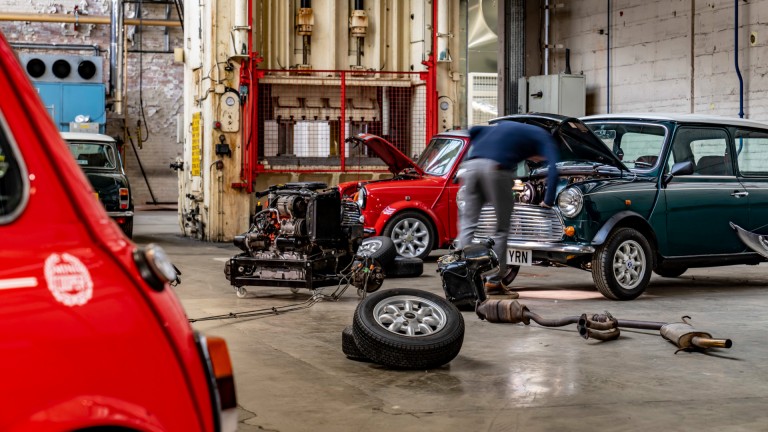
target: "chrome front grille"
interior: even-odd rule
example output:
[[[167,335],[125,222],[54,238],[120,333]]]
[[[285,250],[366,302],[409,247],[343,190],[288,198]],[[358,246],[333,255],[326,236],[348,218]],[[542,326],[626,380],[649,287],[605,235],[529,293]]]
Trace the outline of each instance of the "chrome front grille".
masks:
[[[361,212],[359,207],[356,202],[348,201],[342,201],[342,217],[341,222],[342,226],[356,225],[360,224],[360,220]]]
[[[554,209],[528,204],[516,203],[512,212],[509,240],[562,241],[563,233],[563,224]],[[496,218],[493,206],[487,205],[482,208],[478,228],[475,233],[475,237],[484,237],[493,235],[496,227]]]

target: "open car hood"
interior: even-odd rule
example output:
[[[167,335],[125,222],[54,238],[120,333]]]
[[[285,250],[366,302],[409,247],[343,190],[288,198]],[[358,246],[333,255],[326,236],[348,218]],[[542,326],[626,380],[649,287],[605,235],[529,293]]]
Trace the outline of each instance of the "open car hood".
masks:
[[[349,145],[357,144],[366,146],[380,158],[389,168],[390,173],[397,174],[407,169],[411,169],[415,171],[420,175],[424,175],[424,171],[411,159],[386,140],[376,135],[371,134],[361,133],[353,137],[347,138],[345,142]]]
[[[493,124],[505,121],[514,121],[538,126],[547,130],[555,136],[558,146],[561,162],[572,161],[586,161],[610,165],[624,171],[629,171],[617,156],[585,125],[577,118],[551,114],[536,113],[532,114],[511,115],[493,119],[488,122]]]

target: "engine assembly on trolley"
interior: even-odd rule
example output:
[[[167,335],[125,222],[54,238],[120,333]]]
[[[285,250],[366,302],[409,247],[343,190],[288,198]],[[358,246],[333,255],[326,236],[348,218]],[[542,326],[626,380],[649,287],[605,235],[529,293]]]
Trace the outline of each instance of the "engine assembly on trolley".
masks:
[[[339,284],[344,272],[353,267],[360,267],[360,263],[353,263],[357,249],[363,237],[363,228],[360,218],[360,210],[355,202],[342,200],[339,191],[334,188],[328,189],[326,184],[317,182],[279,184],[255,195],[260,198],[267,195],[267,205],[253,216],[250,229],[245,233],[235,237],[234,244],[244,251],[228,261],[225,266],[225,273],[239,296],[245,296],[244,285],[256,285],[288,287],[295,291],[299,288],[313,289]]]

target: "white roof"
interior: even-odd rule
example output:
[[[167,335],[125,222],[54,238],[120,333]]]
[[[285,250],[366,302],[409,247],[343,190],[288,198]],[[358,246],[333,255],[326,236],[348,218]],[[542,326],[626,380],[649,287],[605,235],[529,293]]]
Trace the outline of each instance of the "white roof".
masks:
[[[690,114],[660,113],[621,113],[619,114],[611,114],[593,115],[579,118],[583,121],[606,120],[641,120],[664,121],[671,121],[685,123],[711,124],[722,125],[761,128],[768,128],[768,124],[751,120],[734,117],[730,117],[710,115]]]
[[[111,137],[107,135],[101,134],[92,133],[76,132],[61,132],[62,138],[67,141],[87,141],[110,142],[116,141]]]

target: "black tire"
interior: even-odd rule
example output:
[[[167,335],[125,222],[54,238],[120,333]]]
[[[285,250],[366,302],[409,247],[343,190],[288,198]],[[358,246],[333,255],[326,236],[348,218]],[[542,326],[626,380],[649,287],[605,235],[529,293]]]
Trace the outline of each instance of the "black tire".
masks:
[[[362,300],[355,311],[353,324],[354,338],[360,351],[373,362],[392,368],[422,370],[440,367],[454,359],[461,349],[465,328],[463,317],[456,307],[446,300],[432,293],[414,289],[392,289],[371,294]],[[391,330],[383,326],[387,323],[391,326],[396,322],[401,323],[400,327]],[[397,316],[390,311],[394,308],[403,314]],[[408,329],[415,330],[416,334],[408,335]]]
[[[606,297],[613,300],[632,300],[639,296],[645,291],[650,279],[653,260],[649,243],[641,233],[631,228],[617,228],[608,238],[604,244],[599,247],[592,258],[592,276],[598,290]],[[636,268],[640,267],[639,274]],[[614,263],[620,265],[614,267]],[[628,259],[624,258],[629,255]]]
[[[416,258],[409,258],[397,255],[394,259],[391,264],[384,269],[386,277],[390,278],[403,277],[419,277],[423,272],[423,260]]]
[[[501,277],[501,282],[504,287],[509,288],[512,284],[512,283],[516,278],[520,270],[520,266],[509,266],[508,264],[506,274]]]
[[[423,259],[429,255],[432,250],[436,236],[432,222],[425,216],[420,213],[412,211],[403,211],[392,218],[387,224],[382,234],[392,239],[395,246],[397,254],[406,257]]]
[[[224,273],[225,277],[229,282],[231,279],[231,261],[226,261],[225,264],[224,269]]]
[[[344,328],[342,332],[342,351],[348,359],[356,361],[367,362],[371,361],[361,353],[355,341],[353,332],[353,328],[351,325]]]
[[[356,255],[360,256],[369,257],[376,260],[384,267],[385,267],[391,264],[397,254],[394,244],[390,238],[385,236],[375,236],[364,239],[357,251]]]
[[[121,227],[121,228],[126,236],[130,239],[132,239],[133,231],[133,218],[127,218],[125,222]]]
[[[689,269],[686,267],[681,267],[677,268],[658,268],[653,271],[657,274],[662,277],[669,278],[676,278],[680,276]]]

